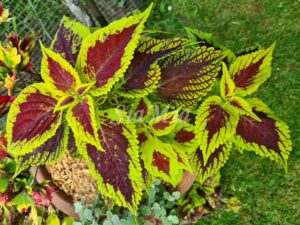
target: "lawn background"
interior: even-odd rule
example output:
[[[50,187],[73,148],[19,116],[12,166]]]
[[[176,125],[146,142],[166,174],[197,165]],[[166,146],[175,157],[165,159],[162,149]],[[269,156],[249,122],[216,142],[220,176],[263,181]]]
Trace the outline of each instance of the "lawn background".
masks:
[[[293,151],[288,162],[288,173],[280,166],[267,159],[263,159],[251,152],[246,152],[242,155],[237,152],[233,152],[228,163],[222,170],[222,186],[225,194],[233,194],[241,200],[243,207],[239,213],[227,212],[222,209],[218,210],[209,216],[201,220],[196,224],[207,225],[296,225],[300,225],[300,140],[299,136],[300,126],[300,100],[300,0],[288,0],[282,1],[272,0],[164,0],[155,2],[155,7],[149,23],[150,29],[162,30],[177,35],[184,34],[184,27],[191,27],[214,34],[219,42],[236,52],[249,47],[257,45],[267,48],[276,40],[276,47],[272,64],[273,68],[272,75],[253,96],[261,98],[276,114],[279,118],[287,122],[290,127],[293,143]],[[151,1],[145,1],[145,5]]]

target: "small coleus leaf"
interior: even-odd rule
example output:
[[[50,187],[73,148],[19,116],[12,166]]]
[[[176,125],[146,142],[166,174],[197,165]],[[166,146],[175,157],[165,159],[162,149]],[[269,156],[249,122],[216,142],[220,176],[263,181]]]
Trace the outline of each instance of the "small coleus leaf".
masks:
[[[233,139],[235,144],[241,149],[250,150],[254,151],[261,156],[269,157],[272,160],[283,163],[286,167],[286,162],[288,158],[289,153],[292,149],[292,145],[290,137],[289,130],[288,126],[282,121],[277,119],[274,114],[263,102],[258,99],[249,99],[248,101],[253,111],[260,119],[260,121],[255,120],[249,116],[245,115],[240,116],[236,129],[236,134]]]
[[[204,159],[204,150],[203,152],[199,146],[196,151],[191,157],[191,163],[194,170],[197,174],[197,176],[201,183],[204,183],[206,180],[208,178],[219,172],[220,168],[224,166],[229,157],[232,148],[232,144],[231,142],[227,142],[227,143],[222,144],[213,151],[209,156],[207,160]]]
[[[136,210],[141,199],[144,185],[143,183],[142,170],[139,158],[138,143],[134,124],[132,124],[125,112],[117,109],[111,109],[99,112],[101,123],[98,132],[98,136],[102,146],[105,151],[104,152],[98,149],[93,145],[85,143],[80,143],[79,151],[87,161],[90,170],[94,178],[96,179],[100,193],[104,196],[113,200],[117,205],[127,207],[131,210]]]
[[[142,13],[113,22],[107,26],[96,31],[83,41],[81,49],[78,58],[76,66],[81,73],[82,77],[85,81],[96,81],[96,89],[92,90],[93,95],[98,96],[106,94],[112,87],[125,73],[132,59],[145,23],[150,13],[152,5]]]
[[[234,94],[235,90],[235,86],[234,82],[230,76],[229,72],[225,63],[223,63],[222,66],[222,76],[220,86],[220,91],[222,98],[226,100],[228,98],[232,97]]]
[[[178,110],[174,111],[173,111],[165,113],[157,117],[156,117],[149,121],[149,126],[152,132],[157,136],[162,136],[167,134],[171,132],[175,127],[179,120],[178,117]]]
[[[65,16],[61,20],[59,28],[56,34],[54,39],[51,44],[51,49],[55,52],[59,54],[69,62],[72,66],[76,65],[77,58],[81,47],[82,40],[90,34],[90,32],[89,28],[80,23],[69,18]]]
[[[157,94],[162,100],[174,106],[192,107],[196,105],[200,99],[208,93],[215,81],[219,70],[220,70],[220,64],[222,57],[221,52],[213,49],[213,48],[202,47],[195,50],[186,50],[180,51],[176,54],[173,54],[163,60],[161,64],[161,78],[159,86],[158,84]]]
[[[41,75],[45,83],[58,95],[62,96],[67,93],[72,93],[75,91],[75,87],[81,84],[79,76],[75,70],[70,63],[69,63],[61,56],[53,51],[42,46],[43,57],[41,67]]]
[[[95,82],[89,82],[91,83],[87,83],[79,85],[76,87],[76,93],[79,95],[83,95],[87,93],[95,84]]]
[[[172,145],[176,145],[177,146],[182,150],[187,153],[189,153],[194,152],[198,145],[195,136],[195,126],[187,122],[183,121],[180,120],[174,129],[169,135]]]
[[[8,152],[15,156],[22,155],[30,152],[34,149],[45,143],[50,138],[56,134],[56,132],[60,125],[62,120],[62,112],[54,112],[57,102],[57,97],[53,94],[52,89],[47,88],[44,83],[37,83],[27,87],[20,93],[11,106],[8,116],[6,130],[8,134]]]
[[[75,138],[78,138],[85,142],[92,144],[101,149],[101,145],[100,145],[97,133],[98,129],[98,125],[97,124],[95,106],[92,97],[87,95],[82,98],[81,101],[76,104],[72,107],[68,109],[66,117],[67,121],[73,132],[75,136]]]
[[[60,97],[55,108],[55,111],[61,111],[67,108],[69,108],[75,105],[77,101],[75,97],[67,95]]]
[[[148,98],[145,97],[143,98],[136,99],[131,108],[130,117],[135,120],[140,121],[144,121],[150,118],[154,113],[154,106]]]
[[[156,178],[160,178],[167,182],[171,184],[175,187],[181,180],[183,173],[182,168],[178,164],[178,160],[176,152],[172,148],[172,146],[166,143],[161,142],[158,138],[150,138],[141,146],[140,150],[142,154],[141,156],[144,162],[146,170],[149,172],[152,177]]]
[[[143,38],[140,42],[139,46],[135,52],[133,59],[129,67],[124,76],[124,83],[121,88],[122,89],[117,91],[123,96],[133,98],[142,97],[147,95],[152,92],[156,88],[159,81],[161,72],[160,67],[158,64],[158,60],[166,55],[188,43],[187,41],[179,38],[175,39],[171,39],[161,40],[150,38]]]
[[[249,116],[258,121],[261,121],[259,117],[253,112],[252,108],[248,102],[244,99],[240,97],[236,96],[234,96],[230,98],[226,104],[228,104],[241,115],[245,115]]]
[[[221,145],[228,141],[232,137],[235,132],[238,120],[238,112],[230,110],[232,108],[225,107],[228,105],[223,103],[221,98],[217,96],[213,96],[206,99],[201,105],[197,112],[195,124],[195,128],[196,138],[201,149],[203,153],[204,163],[207,163],[210,155]]]
[[[199,45],[200,46],[213,47],[217,50],[221,50],[224,55],[226,56],[227,62],[228,63],[232,63],[236,58],[235,54],[232,51],[221,44],[215,39],[211,33],[208,33],[200,31],[196,29],[188,28],[186,26],[185,30],[187,31],[188,37],[189,39],[198,43]]]
[[[189,159],[188,155],[184,149],[183,149],[178,145],[172,145],[172,148],[175,153],[176,153],[177,157],[178,166],[182,168],[184,170],[186,170],[190,172],[191,173],[193,173],[193,170],[189,161]]]
[[[35,165],[35,166],[54,163],[60,160],[62,157],[65,151],[68,132],[67,128],[65,128],[65,124],[62,123],[56,131],[56,133],[44,143],[30,152],[26,154],[15,157],[16,163],[17,163],[17,167],[15,173],[15,177],[21,172],[31,166]]]
[[[267,49],[262,49],[252,53],[246,54],[237,58],[234,62],[230,67],[229,71],[233,79],[237,89],[237,94],[244,96],[248,95],[256,91],[260,85],[268,79],[271,74],[271,65],[272,55],[275,45],[274,43],[272,46]]]

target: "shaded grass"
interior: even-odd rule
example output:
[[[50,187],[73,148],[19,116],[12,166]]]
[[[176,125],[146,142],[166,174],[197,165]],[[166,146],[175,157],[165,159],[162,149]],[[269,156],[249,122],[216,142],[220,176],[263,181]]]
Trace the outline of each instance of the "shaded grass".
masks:
[[[222,210],[218,210],[208,217],[198,222],[198,224],[212,224],[225,225],[229,224],[256,225],[267,224],[274,225],[300,225],[300,142],[300,112],[299,108],[300,86],[300,2],[296,0],[287,0],[283,1],[273,0],[249,0],[245,1],[231,0],[167,0],[156,2],[156,6],[150,21],[150,28],[167,31],[177,35],[184,34],[184,26],[193,27],[203,31],[213,33],[220,42],[236,52],[254,45],[268,47],[276,40],[276,49],[274,53],[272,77],[252,96],[261,98],[281,119],[287,122],[290,127],[293,141],[293,149],[289,161],[289,170],[286,174],[283,168],[267,159],[263,159],[248,151],[244,155],[234,152],[226,166],[222,170],[222,183],[225,194],[233,194],[240,198],[243,204],[242,210],[236,214]],[[168,10],[169,5],[173,10]]]

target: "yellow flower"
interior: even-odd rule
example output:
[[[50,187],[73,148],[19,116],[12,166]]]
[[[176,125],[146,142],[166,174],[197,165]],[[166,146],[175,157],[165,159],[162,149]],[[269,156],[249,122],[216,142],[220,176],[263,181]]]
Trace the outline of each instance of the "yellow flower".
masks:
[[[3,47],[0,43],[0,61],[7,67],[13,70],[13,72],[16,68],[19,63],[20,65],[21,60],[21,56],[18,52],[17,48],[9,46]]]
[[[10,18],[9,17],[9,10],[7,9],[4,10],[2,4],[0,4],[0,23],[8,22],[12,19]]]

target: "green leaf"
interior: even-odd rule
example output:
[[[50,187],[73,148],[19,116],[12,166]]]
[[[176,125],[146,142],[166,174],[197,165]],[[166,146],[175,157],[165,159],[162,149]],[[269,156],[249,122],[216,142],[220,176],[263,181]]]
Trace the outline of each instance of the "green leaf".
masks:
[[[62,225],[72,225],[74,224],[72,223],[76,221],[71,217],[65,217],[62,222]]]
[[[0,193],[2,193],[6,192],[9,182],[9,178],[7,177],[0,177]]]
[[[46,220],[46,225],[60,225],[60,221],[57,215],[56,214],[52,214],[48,216]]]
[[[22,192],[12,199],[11,204],[12,205],[16,206],[17,210],[20,212],[24,211],[22,210],[27,210],[28,208],[32,206],[33,203],[31,198],[27,193],[23,191],[24,192]]]

